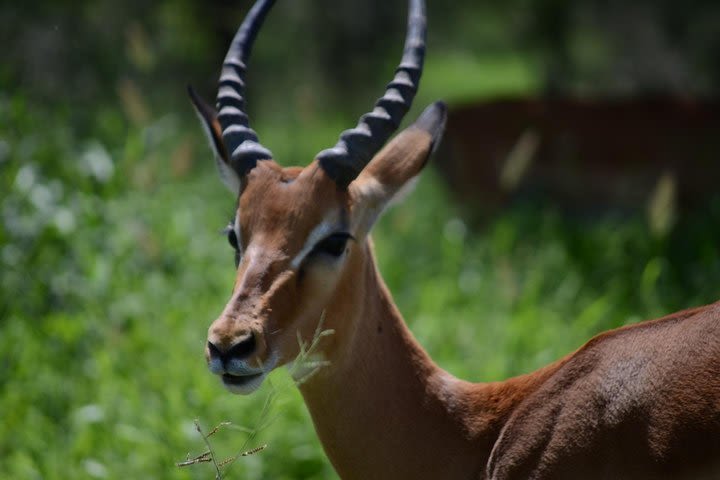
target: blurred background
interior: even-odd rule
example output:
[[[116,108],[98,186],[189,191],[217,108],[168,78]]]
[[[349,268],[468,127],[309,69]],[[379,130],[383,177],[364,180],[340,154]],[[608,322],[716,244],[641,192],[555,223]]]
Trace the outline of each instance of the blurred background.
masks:
[[[336,479],[322,451],[300,397],[284,370],[273,374],[268,385],[251,397],[230,396],[206,370],[202,353],[207,328],[227,300],[233,279],[233,253],[220,232],[233,213],[233,198],[219,183],[211,155],[185,93],[188,82],[210,100],[228,43],[251,3],[244,0],[73,1],[0,2],[0,37],[4,46],[0,75],[0,479],[118,478],[211,479],[216,474],[209,464],[180,468],[174,464],[206,450],[193,422],[197,418],[206,430],[225,420],[234,423],[211,438],[220,458],[266,443],[265,451],[238,460],[225,474],[228,479]],[[381,269],[413,332],[439,364],[460,378],[487,382],[530,371],[575,349],[599,331],[720,299],[720,106],[720,5],[717,1],[479,0],[430,1],[427,66],[411,117],[432,100],[444,98],[452,108],[444,143],[413,195],[382,218],[374,233]],[[249,68],[248,107],[255,128],[281,164],[306,164],[372,105],[392,75],[403,46],[406,6],[403,0],[280,0],[262,30]]]

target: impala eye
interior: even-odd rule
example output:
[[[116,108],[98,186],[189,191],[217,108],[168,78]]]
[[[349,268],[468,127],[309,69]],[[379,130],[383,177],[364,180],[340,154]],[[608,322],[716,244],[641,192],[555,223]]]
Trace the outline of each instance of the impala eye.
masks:
[[[228,228],[227,235],[228,240],[229,244],[233,247],[234,250],[238,251],[239,249],[238,240],[235,232],[233,228]]]
[[[354,237],[346,232],[342,232],[340,233],[336,233],[329,236],[324,239],[317,244],[315,246],[312,252],[314,254],[325,254],[334,257],[339,257],[345,252],[347,241]]]
[[[240,251],[238,239],[234,229],[232,221],[222,232],[227,236],[228,242],[230,244],[234,251],[235,266],[237,267],[239,264],[241,256]]]

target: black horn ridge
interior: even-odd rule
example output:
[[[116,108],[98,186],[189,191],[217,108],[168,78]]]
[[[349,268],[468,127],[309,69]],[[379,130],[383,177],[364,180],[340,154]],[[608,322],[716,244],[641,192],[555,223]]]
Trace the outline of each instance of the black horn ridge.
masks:
[[[342,188],[346,188],[355,178],[397,129],[411,105],[417,90],[422,72],[425,50],[426,20],[424,0],[409,0],[408,24],[403,55],[394,77],[387,87],[385,93],[376,103],[372,112],[367,113],[361,117],[356,127],[342,133],[335,147],[321,151],[317,156],[318,161],[327,174]]]
[[[272,159],[272,152],[259,143],[258,136],[250,126],[248,117],[245,111],[245,77],[246,67],[255,38],[268,12],[274,4],[276,0],[258,0],[254,5],[239,28],[231,44],[224,61],[221,73],[217,98],[218,119],[221,125],[223,142],[229,155],[229,162],[240,175],[244,175],[255,166],[258,160]]]

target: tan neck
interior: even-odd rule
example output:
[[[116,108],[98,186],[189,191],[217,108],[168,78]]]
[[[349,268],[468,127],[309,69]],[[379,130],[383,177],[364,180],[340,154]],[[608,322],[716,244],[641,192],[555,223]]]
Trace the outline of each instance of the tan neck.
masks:
[[[502,425],[512,409],[531,387],[525,376],[495,384],[472,384],[455,378],[438,367],[416,341],[406,326],[377,270],[370,246],[349,259],[354,280],[345,290],[342,286],[335,297],[343,299],[327,309],[328,326],[336,330],[332,345],[325,352],[331,364],[300,387],[326,453],[342,479],[369,478],[479,478]]]

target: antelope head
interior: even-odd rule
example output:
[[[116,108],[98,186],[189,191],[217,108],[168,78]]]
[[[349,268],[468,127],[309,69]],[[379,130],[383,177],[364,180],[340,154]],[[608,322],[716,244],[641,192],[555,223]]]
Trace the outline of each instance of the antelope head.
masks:
[[[407,32],[403,55],[394,77],[372,111],[362,116],[355,128],[343,132],[335,146],[320,152],[308,166],[283,168],[274,162],[271,152],[260,144],[245,112],[245,72],[252,44],[274,0],[259,0],[248,14],[233,40],[223,64],[215,109],[189,89],[190,97],[212,146],[222,179],[236,197],[236,215],[226,229],[229,242],[234,249],[237,272],[232,295],[221,314],[209,327],[205,354],[211,372],[220,376],[230,392],[246,394],[256,390],[271,370],[293,360],[299,352],[298,333],[303,339],[311,335],[325,310],[340,324],[351,316],[352,302],[360,301],[353,292],[353,274],[369,253],[367,234],[384,207],[395,194],[419,173],[442,133],[446,115],[444,103],[438,102],[428,107],[415,122],[382,148],[410,107],[418,87],[424,58],[426,22],[424,0],[410,0]]]

